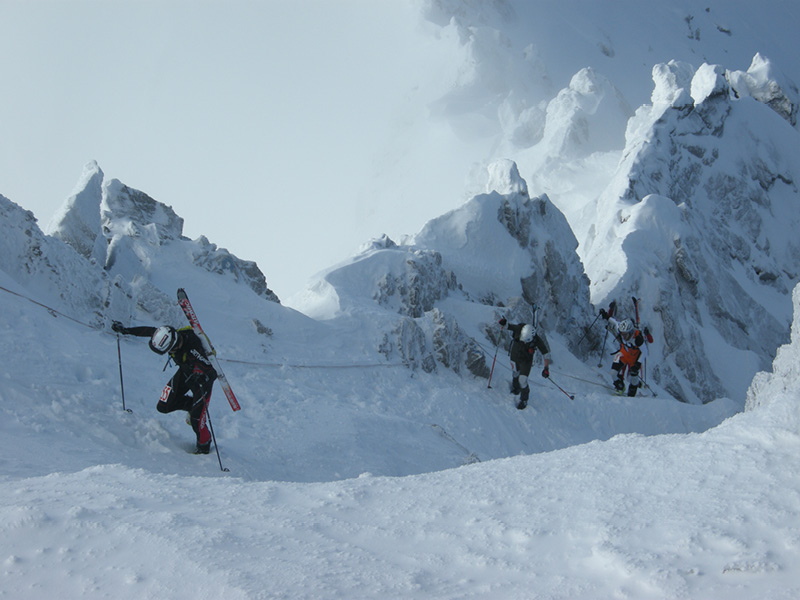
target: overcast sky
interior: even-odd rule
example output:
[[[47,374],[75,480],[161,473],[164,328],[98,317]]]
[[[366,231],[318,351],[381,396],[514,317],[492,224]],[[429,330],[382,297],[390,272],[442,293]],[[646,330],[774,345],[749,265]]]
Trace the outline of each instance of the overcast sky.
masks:
[[[650,99],[652,65],[677,58],[697,66],[706,59],[732,69],[747,69],[755,52],[763,52],[797,82],[794,20],[794,2],[773,0],[755,12],[747,0],[677,0],[656,4],[645,28],[631,24],[635,0],[575,3],[514,1],[509,5],[468,1],[469,11],[454,4],[407,0],[0,0],[0,193],[35,214],[45,231],[52,216],[71,194],[87,162],[96,161],[106,174],[170,206],[185,220],[184,234],[193,239],[201,235],[243,259],[255,260],[284,304],[315,274],[354,255],[364,243],[385,233],[397,241],[481,191],[480,174],[500,146],[499,102],[504,98],[521,110],[553,97],[579,69],[589,66],[610,79],[634,109]],[[468,50],[450,23],[451,11],[483,27]],[[502,30],[503,40],[496,39],[491,27]],[[422,16],[426,5],[435,24]]]
[[[447,85],[448,57],[432,26],[421,18],[417,2],[360,0],[243,2],[71,0],[53,1],[0,0],[0,139],[0,193],[37,215],[42,229],[72,192],[87,162],[96,160],[108,179],[115,178],[172,207],[185,219],[185,234],[193,239],[202,234],[218,245],[259,264],[269,284],[283,299],[299,290],[309,276],[354,254],[362,243],[383,234],[415,233],[426,221],[461,203],[459,183],[468,168],[449,156],[435,162],[411,156],[412,134],[427,117],[426,107]],[[449,199],[425,182],[449,180],[457,182]],[[445,135],[434,126],[425,125],[423,137]]]

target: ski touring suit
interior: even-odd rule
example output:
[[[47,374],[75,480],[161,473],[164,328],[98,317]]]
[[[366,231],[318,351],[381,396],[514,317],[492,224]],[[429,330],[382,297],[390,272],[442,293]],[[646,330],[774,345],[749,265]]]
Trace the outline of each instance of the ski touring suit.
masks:
[[[207,413],[214,381],[217,375],[204,350],[201,340],[189,326],[176,330],[177,339],[168,357],[177,365],[178,369],[163,389],[156,409],[163,414],[183,409],[189,413],[189,422],[196,435],[197,453],[205,454],[209,452],[212,437],[208,424]],[[114,329],[120,333],[141,337],[151,337],[156,331],[156,327],[146,326],[125,328],[121,326]]]
[[[627,371],[630,377],[627,393],[630,397],[636,396],[637,390],[643,384],[640,375],[642,363],[647,356],[648,350],[645,335],[640,329],[635,327],[626,332],[620,332],[620,321],[612,317],[608,317],[608,327],[621,346],[615,354],[611,367],[617,374],[614,383],[615,389],[621,393],[625,387],[624,379]]]
[[[535,352],[538,348],[544,360],[544,369],[542,373],[544,377],[549,377],[550,348],[543,333],[536,332],[530,341],[526,342],[521,339],[521,333],[526,324],[522,323],[516,324],[509,324],[508,328],[512,335],[512,339],[509,351],[512,367],[512,394],[519,394],[520,398],[517,408],[524,409],[527,405],[530,391],[528,380],[532,366]],[[505,325],[502,320],[500,325]]]

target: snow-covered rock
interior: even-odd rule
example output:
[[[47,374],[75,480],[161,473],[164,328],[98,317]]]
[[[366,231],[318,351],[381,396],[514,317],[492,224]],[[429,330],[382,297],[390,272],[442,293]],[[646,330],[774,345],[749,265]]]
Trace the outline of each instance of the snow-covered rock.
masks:
[[[728,71],[726,76],[734,93],[741,97],[749,96],[767,105],[792,125],[797,126],[797,118],[800,105],[800,92],[797,85],[776,69],[769,59],[757,52],[747,72],[737,71]]]
[[[104,175],[97,163],[93,161],[84,166],[84,171],[75,188],[74,194],[70,196],[51,220],[45,232],[65,242],[81,255],[102,265],[105,261],[106,253],[106,243],[102,233],[101,215],[98,209],[102,200],[102,187]]]
[[[798,424],[800,420],[800,405],[797,400],[800,396],[800,284],[794,288],[792,297],[793,305],[793,317],[791,329],[791,342],[780,347],[772,364],[772,370],[757,373],[748,389],[745,410],[750,411],[764,407],[781,411],[779,419],[782,425],[794,429],[795,433],[799,433]]]
[[[582,249],[595,303],[604,304],[612,299],[643,298],[644,313],[658,341],[652,347],[651,376],[675,396],[690,401],[707,401],[719,396],[740,394],[756,371],[767,368],[776,347],[787,340],[790,309],[788,294],[800,276],[800,242],[786,233],[800,226],[798,179],[800,175],[800,138],[790,124],[770,107],[749,97],[736,98],[723,67],[704,64],[694,72],[685,64],[673,62],[655,67],[652,104],[639,109],[628,125],[625,150],[616,174],[597,202],[593,228]]]
[[[360,256],[321,275],[321,281],[313,282],[306,293],[304,310],[314,315],[330,310],[332,296],[336,298],[335,314],[365,317],[384,324],[378,347],[387,360],[395,360],[431,372],[439,365],[460,373],[463,368],[477,376],[489,376],[482,345],[497,345],[497,320],[502,314],[513,321],[532,321],[532,306],[538,306],[542,328],[565,337],[573,345],[593,313],[589,300],[589,283],[576,252],[577,242],[564,217],[546,197],[528,198],[527,186],[513,161],[501,160],[489,165],[489,192],[478,195],[451,212],[432,220],[406,244],[399,244],[384,236],[365,245]]]
[[[219,248],[203,236],[193,241],[183,235],[184,220],[169,206],[155,200],[145,193],[127,186],[116,179],[104,180],[104,173],[94,161],[86,166],[73,195],[69,197],[49,226],[50,235],[65,242],[81,255],[97,263],[111,277],[124,277],[134,290],[139,289],[142,295],[137,300],[140,306],[152,306],[154,296],[162,296],[161,307],[173,304],[174,289],[159,291],[159,285],[153,281],[154,273],[166,267],[170,270],[172,281],[181,281],[180,271],[193,265],[230,279],[232,283],[243,283],[263,299],[279,302],[278,298],[267,286],[266,278],[254,262],[240,259],[224,249]],[[158,262],[163,259],[159,249],[170,246],[183,258],[176,264],[157,266]],[[163,309],[153,316],[166,318]],[[166,313],[175,313],[172,308]]]
[[[46,235],[41,230],[34,215],[3,196],[0,196],[0,268],[34,296],[34,300],[47,303],[75,318],[94,323],[101,322],[105,312],[113,309],[112,297],[119,296],[119,287],[111,283],[102,271],[86,257],[78,254],[60,240]]]
[[[417,246],[435,250],[442,254],[444,266],[454,272],[464,292],[472,299],[489,304],[506,304],[514,297],[523,297],[529,305],[538,305],[543,321],[554,331],[567,335],[584,325],[592,314],[588,293],[588,280],[576,251],[578,244],[564,216],[545,196],[529,198],[526,184],[513,161],[499,161],[490,166],[491,184],[500,189],[476,196],[459,208],[429,222],[413,239]]]

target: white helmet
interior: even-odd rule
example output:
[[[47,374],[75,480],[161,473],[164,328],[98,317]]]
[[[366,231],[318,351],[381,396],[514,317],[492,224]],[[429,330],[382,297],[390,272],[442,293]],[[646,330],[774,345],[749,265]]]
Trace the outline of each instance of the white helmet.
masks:
[[[161,326],[156,329],[152,336],[149,344],[151,349],[155,352],[162,355],[172,350],[177,342],[178,337],[177,332],[173,327],[167,326]]]
[[[625,319],[619,322],[618,327],[619,332],[623,334],[627,333],[632,332],[633,328],[633,322],[629,319]]]
[[[533,339],[535,333],[534,332],[533,326],[529,324],[525,324],[522,328],[520,334],[520,341],[526,343],[530,343]]]

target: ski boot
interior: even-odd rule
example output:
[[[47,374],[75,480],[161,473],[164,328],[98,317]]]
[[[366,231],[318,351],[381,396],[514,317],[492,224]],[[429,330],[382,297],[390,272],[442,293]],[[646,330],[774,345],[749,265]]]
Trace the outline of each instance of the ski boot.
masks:
[[[517,409],[522,410],[526,408],[528,401],[530,388],[526,386],[525,388],[521,390],[519,403],[516,406]]]
[[[198,443],[196,448],[194,454],[209,454],[210,450],[211,443],[210,441],[205,444],[200,444]]]

